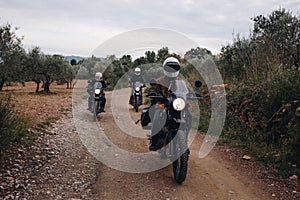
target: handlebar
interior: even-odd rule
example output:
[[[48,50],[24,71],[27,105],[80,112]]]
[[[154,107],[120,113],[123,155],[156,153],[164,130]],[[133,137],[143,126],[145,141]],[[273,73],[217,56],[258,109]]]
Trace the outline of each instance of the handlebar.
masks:
[[[135,86],[133,84],[129,84],[128,87],[133,88]],[[147,85],[143,84],[140,86],[141,88],[146,87],[146,86]]]
[[[96,89],[104,90],[108,90],[110,88],[108,87],[103,88],[105,87],[100,87],[102,88],[97,88],[91,89],[92,91]]]
[[[154,100],[162,100],[167,99],[165,96],[156,94],[148,94],[150,95],[145,95],[148,97]],[[203,99],[203,96],[199,95],[201,94],[196,93],[192,95],[190,94],[187,95],[187,100],[194,100]]]
[[[162,96],[146,96],[152,99],[166,99]]]
[[[189,94],[187,98],[188,99],[192,100],[196,100],[203,99],[203,96],[199,95],[201,94],[195,93],[193,94]]]
[[[202,96],[198,97],[194,96],[196,97],[189,97],[186,99],[191,100],[196,100],[203,99],[203,97]]]
[[[152,99],[164,99],[167,98],[163,96],[163,95],[155,93],[156,92],[151,92],[151,93],[146,95],[146,97],[148,97]]]

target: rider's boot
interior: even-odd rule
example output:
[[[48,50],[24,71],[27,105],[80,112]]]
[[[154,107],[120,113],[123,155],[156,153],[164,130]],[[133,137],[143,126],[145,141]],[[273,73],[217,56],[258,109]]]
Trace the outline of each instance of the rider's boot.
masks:
[[[152,140],[150,140],[149,150],[152,151],[157,151],[159,149],[157,145],[155,144],[157,143]]]
[[[133,105],[133,95],[131,95],[129,100],[129,104],[132,105]]]
[[[151,151],[155,151],[159,149],[159,146],[157,145],[158,141],[157,135],[155,138],[155,135],[153,136],[148,135],[148,139],[150,140],[149,146],[149,150]]]

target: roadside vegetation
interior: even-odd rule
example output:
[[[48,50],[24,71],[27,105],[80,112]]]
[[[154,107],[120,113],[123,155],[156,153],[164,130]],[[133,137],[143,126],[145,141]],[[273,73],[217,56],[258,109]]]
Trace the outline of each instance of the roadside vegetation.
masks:
[[[133,60],[130,55],[123,55],[120,59],[113,55],[108,55],[105,59],[94,56],[80,60],[66,60],[62,55],[45,55],[38,46],[27,51],[22,48],[22,38],[18,37],[11,25],[7,24],[0,27],[0,92],[1,98],[5,87],[9,88],[11,84],[18,83],[25,86],[30,82],[36,86],[30,92],[31,98],[36,97],[41,98],[37,106],[42,106],[46,94],[50,98],[58,97],[66,90],[52,90],[53,85],[60,85],[66,88],[72,88],[78,79],[93,79],[96,71],[103,72],[105,81],[110,82],[112,89],[121,78],[137,66],[148,73],[143,76],[149,82],[161,68],[155,66],[160,65],[166,57],[171,55],[176,57],[182,62],[181,74],[192,83],[202,77],[187,60],[195,58],[202,59],[212,56],[221,73],[225,83],[229,85],[227,89],[227,115],[226,122],[220,142],[232,146],[244,148],[246,153],[266,163],[274,166],[280,174],[286,177],[293,175],[300,176],[300,26],[300,17],[283,9],[279,9],[266,16],[261,15],[253,17],[253,28],[248,36],[235,35],[232,42],[223,46],[218,55],[214,55],[207,49],[196,47],[188,51],[182,56],[169,52],[168,47],[163,47],[156,52],[146,50],[145,55]],[[0,139],[0,152],[10,143],[18,143],[22,141],[31,126],[28,120],[18,113],[10,101],[6,101],[2,99],[0,105]],[[210,104],[209,89],[204,85],[201,91],[205,98],[200,103],[202,112],[199,129],[202,133],[207,131],[210,115]],[[39,122],[38,128],[45,128],[51,124],[49,119],[55,119],[50,116]],[[68,98],[71,92],[67,92],[63,98]],[[59,107],[62,112],[67,108]],[[14,95],[21,95],[15,91]],[[122,87],[128,87],[125,83]]]
[[[254,26],[248,37],[237,35],[231,44],[222,47],[221,52],[217,59],[218,65],[225,80],[230,86],[227,92],[228,110],[225,128],[222,138],[224,142],[237,146],[245,148],[249,153],[258,159],[274,166],[280,174],[286,177],[293,175],[300,176],[300,74],[300,18],[283,9],[273,11],[271,14],[266,16],[260,15],[253,18]]]
[[[20,145],[24,146],[31,145],[33,141],[42,134],[47,133],[47,129],[57,120],[63,115],[67,114],[67,111],[71,110],[72,96],[72,90],[66,89],[66,85],[58,85],[56,82],[52,87],[52,92],[48,94],[31,92],[34,91],[36,86],[34,82],[26,82],[26,86],[24,88],[21,83],[14,83],[10,86],[6,86],[0,94],[0,157],[6,156],[6,151],[10,150],[14,151],[18,149]]]
[[[31,124],[30,120],[23,115],[19,114],[16,114],[13,110],[11,102],[10,104],[10,100],[9,98],[7,99],[1,99],[0,104],[0,158],[2,154],[3,156],[3,151],[7,148],[9,144],[13,143],[26,142],[30,140],[30,135],[27,134],[27,131],[31,125]]]

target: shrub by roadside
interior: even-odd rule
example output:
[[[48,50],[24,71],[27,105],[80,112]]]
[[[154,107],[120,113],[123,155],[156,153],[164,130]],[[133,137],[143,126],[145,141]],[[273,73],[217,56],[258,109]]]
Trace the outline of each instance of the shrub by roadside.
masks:
[[[20,114],[16,114],[14,110],[13,111],[13,106],[10,102],[10,98],[6,99],[8,100],[0,101],[0,157],[3,156],[4,150],[11,144],[16,142],[16,143],[24,141],[26,141],[30,136],[27,131],[31,124],[29,119],[24,116]]]
[[[264,81],[250,85],[240,84],[231,87],[227,97],[228,107],[226,122],[222,136],[222,141],[228,143],[246,148],[249,153],[261,160],[276,167],[281,175],[288,177],[294,174],[300,176],[300,117],[297,110],[300,110],[300,80],[298,72],[287,72],[269,81]]]

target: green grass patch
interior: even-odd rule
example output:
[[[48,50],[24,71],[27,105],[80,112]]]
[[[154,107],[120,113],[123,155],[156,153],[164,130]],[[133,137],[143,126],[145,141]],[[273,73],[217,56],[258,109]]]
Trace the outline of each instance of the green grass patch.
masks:
[[[38,123],[36,127],[37,130],[42,131],[48,128],[52,123],[56,122],[59,118],[60,117],[48,117],[45,121]]]

